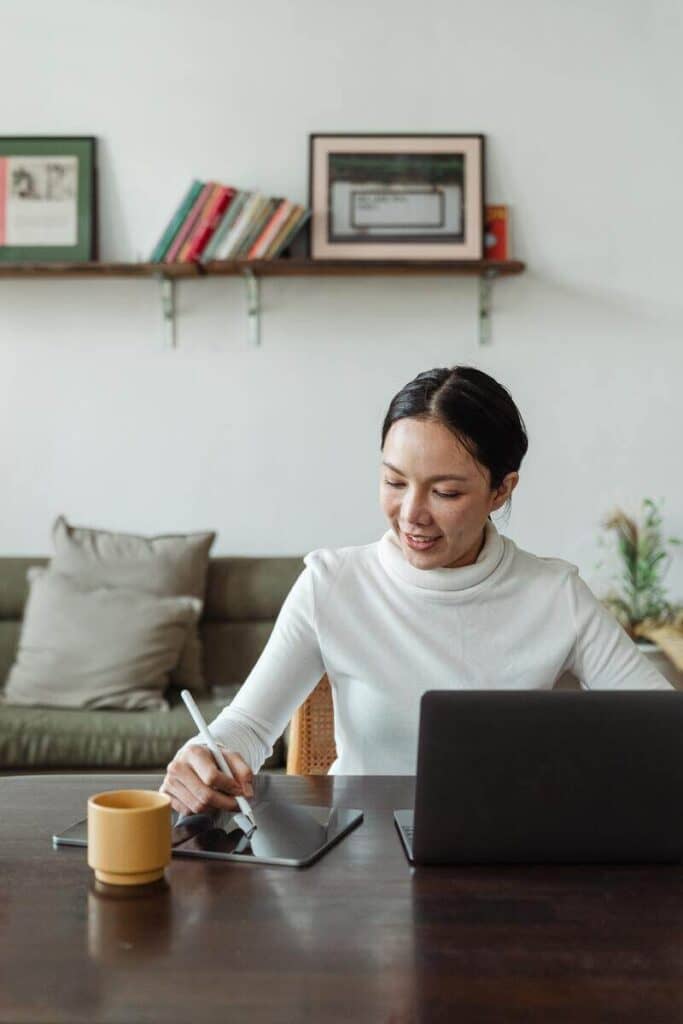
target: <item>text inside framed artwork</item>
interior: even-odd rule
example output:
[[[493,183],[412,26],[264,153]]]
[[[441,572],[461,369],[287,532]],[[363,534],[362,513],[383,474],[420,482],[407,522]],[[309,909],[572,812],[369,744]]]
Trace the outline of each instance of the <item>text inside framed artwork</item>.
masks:
[[[362,242],[462,242],[464,237],[464,213],[466,182],[464,157],[460,154],[436,153],[332,153],[328,155],[329,192],[330,196],[328,234],[329,241]]]

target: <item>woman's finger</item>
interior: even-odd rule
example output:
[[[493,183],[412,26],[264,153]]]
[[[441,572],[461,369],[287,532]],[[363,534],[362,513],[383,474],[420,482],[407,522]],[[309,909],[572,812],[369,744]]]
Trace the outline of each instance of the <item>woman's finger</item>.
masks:
[[[171,798],[173,809],[177,810],[182,815],[195,813],[193,808],[194,800],[194,796],[182,783],[179,779],[168,776],[168,781],[165,785],[165,790]]]
[[[253,774],[252,770],[241,755],[236,752],[226,751],[224,755],[227,763],[232,773],[240,787],[240,792],[247,797],[251,797],[254,795],[253,784]]]
[[[232,775],[226,775],[218,766],[212,753],[205,746],[195,745],[188,753],[188,762],[198,777],[205,785],[229,795],[237,795],[242,793],[242,783]],[[227,750],[223,753],[227,760]]]
[[[191,810],[197,814],[212,809],[235,811],[238,806],[234,798],[219,790],[205,784],[191,765],[183,762],[172,762],[169,766],[169,775],[171,776],[173,789],[185,803],[189,797]],[[236,783],[232,782],[233,788]]]
[[[189,807],[179,799],[177,795],[169,788],[167,788],[164,781],[159,788],[159,792],[164,793],[169,796],[171,803],[172,809],[176,811],[179,815],[183,816],[191,813]]]

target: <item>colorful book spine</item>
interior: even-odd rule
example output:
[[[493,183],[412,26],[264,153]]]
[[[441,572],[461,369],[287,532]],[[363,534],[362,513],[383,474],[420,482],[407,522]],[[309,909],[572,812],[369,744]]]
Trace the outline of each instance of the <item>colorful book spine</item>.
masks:
[[[149,262],[161,262],[179,229],[201,191],[204,183],[196,179],[191,184],[182,199],[174,214],[153,250]]]
[[[207,182],[203,187],[200,193],[183,223],[164,258],[163,262],[167,263],[171,263],[176,261],[181,248],[185,242],[196,223],[201,212],[213,190],[215,182]]]
[[[281,226],[275,237],[272,241],[267,250],[264,259],[272,258],[274,252],[281,248],[282,241],[288,234],[291,228],[298,220],[304,208],[298,204],[294,204],[293,208],[285,221]]]
[[[248,259],[255,259],[262,258],[282,225],[290,213],[294,205],[290,200],[283,199],[251,247],[248,253]]]
[[[273,259],[277,258],[291,243],[310,218],[311,214],[311,210],[300,206],[288,223],[281,237],[277,239],[269,251],[266,258]]]
[[[220,192],[221,186],[217,183],[211,183],[212,187],[192,227],[181,246],[176,256],[176,262],[187,262],[186,257],[197,235],[201,230],[206,220],[210,215],[216,200]]]
[[[263,198],[260,193],[253,192],[250,196],[248,200],[245,204],[239,216],[228,233],[216,256],[217,259],[229,259],[233,258],[233,253],[247,229],[254,211],[259,205]]]
[[[239,245],[234,254],[234,258],[245,259],[253,243],[256,239],[272,216],[281,199],[280,197],[270,198],[264,196],[264,201],[255,213],[251,220],[247,230],[241,240]]]
[[[260,202],[252,212],[251,216],[241,236],[235,246],[233,246],[232,255],[232,259],[243,259],[252,243],[255,240],[257,232],[264,223],[264,214],[268,209],[269,200],[267,196],[262,196]]]
[[[213,260],[217,259],[217,253],[223,242],[242,210],[251,193],[244,190],[238,190],[223,216],[217,228],[200,257],[200,262],[204,264]]]
[[[212,261],[234,260],[276,259],[292,241],[311,214],[305,207],[283,197],[271,197],[255,191],[242,190],[213,181],[204,182],[194,178],[149,258],[153,262],[208,263]]]
[[[181,251],[179,258],[180,262],[193,262],[197,260],[220,222],[223,215],[235,192],[234,188],[218,185],[213,195],[207,203],[205,209],[199,217],[197,226]]]

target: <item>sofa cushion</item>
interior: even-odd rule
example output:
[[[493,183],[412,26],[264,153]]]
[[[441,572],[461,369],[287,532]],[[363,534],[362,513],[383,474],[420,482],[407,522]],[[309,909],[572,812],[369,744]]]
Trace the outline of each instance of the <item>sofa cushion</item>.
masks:
[[[205,603],[202,619],[206,622],[232,622],[269,621],[274,622],[290,589],[305,566],[302,558],[298,556],[275,556],[259,557],[237,556],[217,556],[210,559],[205,596]]]
[[[96,711],[0,705],[0,769],[29,771],[33,768],[44,770],[67,769],[73,770],[96,769],[144,769],[163,770],[180,747],[192,736],[196,735],[196,729],[182,701],[167,711],[147,711],[131,712],[111,710]],[[269,771],[284,766],[284,744],[281,736],[263,767]],[[206,721],[210,723],[228,700],[217,702],[201,698],[197,703]]]
[[[45,567],[49,566],[49,559],[41,556],[34,557],[0,557],[0,693],[4,688],[7,677],[16,657],[23,614],[29,591],[28,570],[34,566]]]
[[[34,566],[45,567],[49,564],[49,559],[42,556],[33,557],[0,557],[0,621],[16,621],[21,620],[29,589],[27,575],[29,569]]]
[[[12,620],[10,621],[0,621],[0,693],[4,688],[7,677],[16,657],[21,627],[21,621]]]
[[[273,623],[269,621],[262,622],[206,622],[201,624],[200,631],[206,676],[212,686],[244,682],[259,658],[273,629]]]
[[[30,592],[23,621],[16,661],[9,674],[5,696],[9,703],[66,707],[140,709],[169,707],[162,695],[168,684],[169,672],[177,663],[185,643],[188,627],[195,624],[200,610],[200,602],[194,597],[164,597],[120,587],[88,587],[75,579],[52,570],[35,568],[29,570]]]
[[[76,578],[91,587],[105,586],[130,588],[164,596],[190,595],[203,603],[210,550],[216,535],[212,532],[148,536],[136,535],[86,527],[72,526],[60,515],[53,526],[53,539],[55,551],[50,567],[57,571]],[[196,694],[206,691],[201,660],[201,649],[196,626],[190,626],[181,659],[170,677],[175,686],[187,688]]]
[[[264,648],[282,603],[304,566],[300,557],[276,557],[250,558],[242,556],[213,556],[209,562],[205,602],[199,628],[204,677],[210,686],[230,684],[245,680]],[[15,657],[22,614],[28,594],[27,571],[33,565],[49,565],[49,560],[43,557],[0,557],[0,690],[4,683]]]

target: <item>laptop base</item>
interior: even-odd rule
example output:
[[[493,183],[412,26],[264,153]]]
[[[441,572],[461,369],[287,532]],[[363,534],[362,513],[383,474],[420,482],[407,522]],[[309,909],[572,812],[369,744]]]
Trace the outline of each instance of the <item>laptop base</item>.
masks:
[[[413,809],[402,809],[394,811],[393,817],[407,857],[410,862],[414,864],[413,851],[414,813]]]

